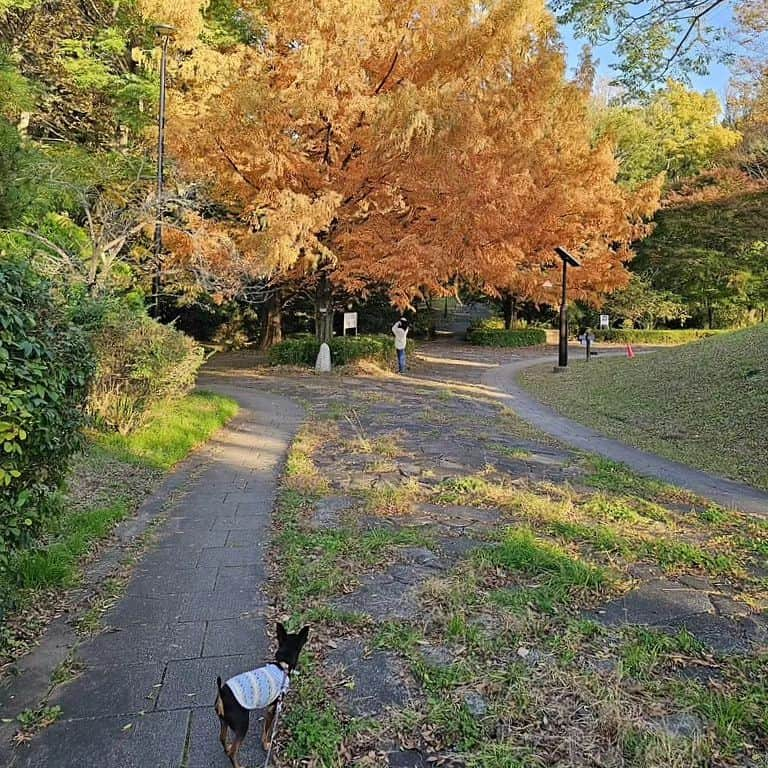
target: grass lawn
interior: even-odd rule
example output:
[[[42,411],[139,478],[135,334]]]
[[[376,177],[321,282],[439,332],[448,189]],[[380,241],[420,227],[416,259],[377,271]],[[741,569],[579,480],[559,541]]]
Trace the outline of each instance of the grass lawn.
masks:
[[[220,426],[228,421],[237,413],[238,407],[233,399],[207,392],[195,392],[179,400],[161,404],[152,411],[146,424],[133,433],[126,436],[115,433],[98,433],[93,436],[95,442],[113,456],[129,463],[146,465],[157,469],[168,470],[188,455],[190,451],[207,440]]]
[[[0,626],[0,665],[14,659],[28,650],[53,611],[60,608],[66,590],[78,584],[84,563],[96,552],[100,543],[110,535],[115,525],[133,514],[160,477],[234,416],[239,408],[233,399],[205,392],[197,392],[156,408],[145,425],[128,436],[93,432],[89,434],[86,450],[73,461],[67,487],[59,496],[45,531],[34,546],[14,553],[0,580],[0,595],[5,606],[12,610]]]
[[[566,376],[552,374],[551,365],[524,370],[519,379],[535,396],[565,415],[595,428],[607,435],[668,458],[768,489],[768,444],[764,432],[768,419],[768,325],[763,325],[634,358],[596,358],[591,363],[575,362]]]

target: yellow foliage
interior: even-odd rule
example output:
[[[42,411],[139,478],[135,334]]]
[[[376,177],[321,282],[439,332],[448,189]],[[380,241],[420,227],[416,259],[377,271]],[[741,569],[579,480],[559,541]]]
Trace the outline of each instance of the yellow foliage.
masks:
[[[222,54],[197,48],[187,59],[196,70],[178,78],[170,140],[187,171],[208,180],[223,201],[239,212],[240,224],[234,238],[249,260],[254,274],[307,273],[321,267],[334,282],[363,293],[372,282],[388,285],[393,300],[403,307],[425,293],[440,293],[460,275],[493,291],[514,283],[526,297],[547,301],[544,283],[554,244],[576,250],[586,263],[575,286],[586,299],[623,284],[629,241],[643,232],[640,217],[652,211],[655,186],[631,196],[614,183],[617,167],[609,145],[592,146],[585,96],[580,88],[565,81],[563,57],[552,18],[541,0],[507,0],[479,4],[471,0],[434,0],[427,6],[415,0],[296,0],[270,4],[264,18],[267,35],[262,45]]]

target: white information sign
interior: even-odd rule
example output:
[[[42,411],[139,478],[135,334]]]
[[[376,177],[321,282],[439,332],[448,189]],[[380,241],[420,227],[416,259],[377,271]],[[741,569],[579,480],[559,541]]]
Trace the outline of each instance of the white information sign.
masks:
[[[601,314],[599,318],[599,325],[600,329],[609,329],[609,315]]]
[[[354,329],[356,336],[357,334],[358,312],[344,312],[344,319],[343,332],[345,336],[348,329],[350,330]]]

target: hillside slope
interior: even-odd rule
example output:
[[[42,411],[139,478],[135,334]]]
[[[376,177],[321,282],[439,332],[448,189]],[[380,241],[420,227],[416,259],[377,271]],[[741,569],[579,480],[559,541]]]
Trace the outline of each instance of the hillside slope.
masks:
[[[576,362],[566,376],[552,374],[551,365],[524,370],[519,379],[535,396],[561,413],[632,445],[684,463],[768,489],[768,323],[752,328],[703,340],[687,345],[635,357],[596,358],[590,363]]]

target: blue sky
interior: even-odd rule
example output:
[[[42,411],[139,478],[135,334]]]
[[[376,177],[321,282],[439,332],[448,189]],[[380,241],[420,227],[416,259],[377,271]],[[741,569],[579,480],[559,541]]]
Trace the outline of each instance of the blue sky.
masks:
[[[700,91],[714,90],[720,99],[721,103],[724,102],[730,76],[729,68],[719,63],[713,62],[710,73],[706,76],[697,76],[691,77],[691,86]],[[594,57],[599,61],[598,73],[601,78],[610,79],[614,74],[610,65],[617,60],[612,46],[607,45],[593,48]],[[561,32],[568,54],[568,62],[570,70],[577,65],[578,57],[585,40],[575,38],[571,29],[563,25]],[[731,26],[731,19],[730,8],[726,7],[717,11],[715,16],[711,18],[711,23],[728,27]]]

